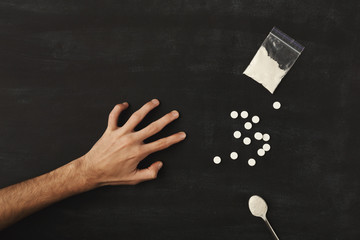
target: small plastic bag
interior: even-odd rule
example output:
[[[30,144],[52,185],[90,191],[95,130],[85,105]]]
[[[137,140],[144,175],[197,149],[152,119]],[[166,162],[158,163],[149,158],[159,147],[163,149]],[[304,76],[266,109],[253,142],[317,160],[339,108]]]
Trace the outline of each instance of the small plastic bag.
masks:
[[[286,74],[290,69],[293,65],[303,50],[304,48],[303,46],[275,27],[273,27],[247,68],[243,73],[244,74],[250,77],[262,85],[273,94],[278,85]]]

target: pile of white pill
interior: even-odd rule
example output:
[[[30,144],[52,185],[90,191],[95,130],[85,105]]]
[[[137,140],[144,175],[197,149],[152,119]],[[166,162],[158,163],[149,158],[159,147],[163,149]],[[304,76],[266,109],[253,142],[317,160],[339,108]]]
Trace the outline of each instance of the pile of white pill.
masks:
[[[252,140],[250,136],[253,136],[249,132],[253,127],[254,124],[258,124],[260,121],[260,116],[254,115],[249,118],[249,113],[244,110],[239,113],[235,110],[230,113],[230,117],[233,119],[237,119],[239,116],[246,121],[243,126],[244,130],[243,134],[240,130],[233,131],[233,137],[236,139],[240,139],[243,144],[247,146],[251,144]],[[269,143],[270,139],[270,135],[267,133],[255,132],[253,135],[254,140],[259,141],[263,141],[262,145],[256,152],[259,157],[265,156],[266,152],[270,151],[271,147]],[[234,151],[230,153],[230,159],[234,160],[238,159],[238,153]],[[248,166],[255,166],[256,162],[255,158],[248,158]],[[221,157],[216,155],[213,159],[213,163],[217,164],[221,163]],[[273,109],[280,109],[281,105],[280,102],[277,101],[273,103]],[[242,141],[241,140],[242,135],[243,136]]]

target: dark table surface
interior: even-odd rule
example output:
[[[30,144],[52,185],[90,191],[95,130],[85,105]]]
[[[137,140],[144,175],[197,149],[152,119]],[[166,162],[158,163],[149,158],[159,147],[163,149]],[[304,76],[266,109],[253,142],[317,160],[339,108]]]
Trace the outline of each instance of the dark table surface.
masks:
[[[23,1],[0,1],[0,187],[4,187],[50,171],[86,153],[101,135],[106,126],[108,113],[116,103],[128,101],[131,105],[121,122],[146,101],[156,96],[163,104],[146,119],[144,125],[174,109],[178,109],[182,117],[153,139],[184,129],[189,135],[186,141],[149,157],[143,162],[142,167],[161,159],[165,164],[157,180],[134,186],[105,187],[72,197],[51,206],[25,219],[0,233],[1,239],[272,239],[261,219],[251,216],[247,206],[248,198],[255,193],[264,197],[269,206],[268,218],[281,239],[359,239],[360,187],[359,93],[360,85],[359,55],[360,1],[251,1],[61,1],[57,0]],[[273,95],[242,73],[273,26],[277,26],[305,46],[305,50]],[[242,129],[243,120],[232,120],[229,116],[231,110],[245,110],[260,116],[261,122],[253,128],[271,134],[271,150],[252,167],[247,166],[247,159],[253,156],[259,146],[255,142],[247,147],[232,137],[233,130]],[[282,109],[275,111],[271,106],[275,100],[281,101]],[[222,156],[223,162],[216,166],[211,160],[216,155]],[[233,162],[228,155],[233,151],[239,152],[239,159]]]

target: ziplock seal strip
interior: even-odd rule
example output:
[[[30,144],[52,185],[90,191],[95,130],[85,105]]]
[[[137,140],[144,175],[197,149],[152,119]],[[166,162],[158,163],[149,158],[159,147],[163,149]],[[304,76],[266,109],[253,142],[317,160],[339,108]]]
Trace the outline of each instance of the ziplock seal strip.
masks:
[[[304,46],[303,46],[296,41],[292,38],[290,37],[286,34],[279,30],[278,28],[274,27],[273,28],[270,32],[270,34],[274,35],[276,37],[280,40],[284,42],[284,43],[288,45],[295,50],[300,54],[304,49]]]

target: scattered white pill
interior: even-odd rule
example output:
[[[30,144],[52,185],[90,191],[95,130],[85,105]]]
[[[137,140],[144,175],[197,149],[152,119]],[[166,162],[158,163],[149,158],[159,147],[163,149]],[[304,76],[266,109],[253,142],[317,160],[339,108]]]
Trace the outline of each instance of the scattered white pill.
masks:
[[[256,163],[255,159],[251,158],[248,160],[248,165],[250,166],[254,166]]]
[[[263,149],[258,149],[257,154],[260,156],[264,156],[265,154],[265,150]]]
[[[221,158],[219,156],[215,156],[213,159],[213,161],[215,164],[219,164],[221,162]]]
[[[273,108],[276,109],[280,109],[281,105],[281,103],[277,101],[276,100],[273,104]]]
[[[252,128],[252,124],[250,122],[246,122],[244,125],[244,128],[248,130],[250,130]]]
[[[232,111],[230,114],[231,118],[236,119],[238,116],[239,115],[237,111]]]
[[[270,145],[266,143],[267,144],[264,144],[262,148],[266,151],[269,151],[270,149]]]
[[[256,132],[254,135],[254,137],[256,140],[260,140],[264,137],[263,136],[260,132]]]
[[[240,115],[243,119],[247,118],[249,114],[248,113],[247,111],[242,111]]]
[[[233,134],[234,138],[239,139],[241,136],[241,132],[239,131],[235,131]]]
[[[251,139],[249,137],[245,137],[243,140],[243,142],[245,145],[249,145],[251,143]]]
[[[260,119],[258,116],[253,116],[252,118],[252,122],[256,124],[257,123],[259,123]]]
[[[269,141],[270,139],[270,135],[265,133],[264,135],[263,133],[263,140],[265,141]]]
[[[236,152],[232,152],[230,155],[231,159],[236,160],[238,158],[238,154]]]

